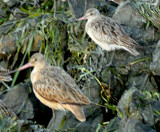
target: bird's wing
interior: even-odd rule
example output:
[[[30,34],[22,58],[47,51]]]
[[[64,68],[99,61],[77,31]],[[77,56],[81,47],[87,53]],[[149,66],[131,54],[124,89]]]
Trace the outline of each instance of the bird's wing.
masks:
[[[138,47],[139,44],[128,35],[125,32],[120,26],[119,24],[112,19],[108,17],[102,16],[100,18],[94,21],[90,22],[90,24],[89,24],[87,29],[86,29],[89,34],[92,37],[90,38],[94,38],[101,43],[110,45],[115,44],[122,46],[132,46],[134,45]]]
[[[86,105],[90,102],[88,98],[84,96],[78,87],[75,82],[69,74],[62,69],[58,67],[53,67],[50,69],[46,69],[43,71],[42,72],[41,79],[36,81],[33,85],[34,90],[42,97],[46,99],[46,100],[53,101],[63,104],[71,104]]]
[[[9,71],[10,70],[4,69],[0,64],[0,81],[6,81],[7,82],[12,81],[12,79],[10,75],[6,75]]]

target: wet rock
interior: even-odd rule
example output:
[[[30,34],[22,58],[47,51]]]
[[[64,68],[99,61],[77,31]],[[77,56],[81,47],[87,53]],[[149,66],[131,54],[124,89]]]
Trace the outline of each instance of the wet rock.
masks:
[[[145,124],[150,125],[148,126],[153,126],[156,121],[158,117],[155,116],[155,111],[160,109],[158,108],[160,103],[156,103],[158,102],[145,97],[139,90],[135,88],[131,88],[131,89],[125,92],[118,103],[118,107],[117,108],[122,112],[124,117],[128,117],[128,119],[141,120],[141,121],[143,120]],[[121,115],[119,114],[118,114],[119,116]],[[151,107],[148,107],[149,106]]]
[[[121,127],[118,131],[119,132],[123,132],[121,131],[126,132],[157,132],[149,126],[146,125],[141,122],[142,121],[130,119],[126,121],[128,122],[125,123],[125,126]]]
[[[16,43],[17,39],[20,35],[22,33],[18,32],[20,33],[12,33],[8,35],[3,36],[0,41],[0,52],[6,55],[12,54],[11,55],[15,52],[16,52],[17,48],[17,44]],[[31,49],[30,51],[39,51],[39,49],[42,43],[42,39],[43,40],[41,36],[37,34],[35,34],[34,37]],[[24,51],[24,49],[26,49],[29,43],[29,41],[32,36],[29,34],[30,35],[26,36],[25,41],[24,39],[23,45],[21,49]]]
[[[12,20],[5,22],[4,24],[0,25],[0,36],[5,35],[15,26],[17,22],[16,22]]]
[[[111,120],[110,120],[109,124],[107,124],[103,130],[103,132],[112,131],[118,131],[119,129],[119,124],[121,119],[116,117],[117,118],[115,118]]]
[[[8,92],[8,93],[4,95],[4,100],[3,98],[4,103],[5,103],[17,114],[20,119],[32,119],[34,116],[33,109],[34,111],[32,103],[28,96],[29,92],[29,89],[30,85],[28,84],[24,84],[22,83],[12,88],[12,90]]]
[[[68,0],[68,3],[73,17],[76,18],[83,16],[87,9],[91,8],[96,7],[103,4],[104,2],[105,4],[105,0]]]
[[[146,90],[150,92],[154,92],[157,91],[158,93],[158,87],[153,77],[146,73],[142,73],[142,74],[135,76],[131,75],[128,80],[127,82],[127,86],[129,87],[133,87],[133,86],[137,87],[141,90],[144,91],[142,90]]]
[[[40,48],[42,43],[43,38],[39,35],[37,34],[35,34],[34,37],[31,49],[30,51],[35,51],[33,52],[39,51]],[[27,48],[27,47],[29,43],[29,41],[32,36],[29,34],[25,39],[22,50],[26,48]]]
[[[7,35],[1,38],[0,43],[0,52],[6,54],[11,54],[15,52],[17,48],[16,43],[16,38],[15,34],[9,34],[11,35]]]
[[[118,22],[120,23],[118,24],[126,25],[130,27],[135,28],[135,27],[138,28],[142,28],[143,26],[146,22],[146,21],[136,10],[136,9],[128,4],[124,4],[126,5],[118,6],[118,8],[116,10],[115,14],[113,15],[113,19],[114,19]]]
[[[150,69],[154,75],[160,75],[160,64],[159,66],[160,62],[160,40],[159,40],[155,49],[153,53],[153,56],[152,61],[150,65]]]
[[[7,14],[3,4],[1,4],[0,7],[0,19],[5,19],[7,16]],[[0,21],[0,23],[1,23],[1,22]]]
[[[11,7],[15,6],[18,2],[18,0],[3,0],[3,3],[4,1],[7,5],[7,6]]]
[[[12,12],[13,16],[16,18],[23,18],[28,16],[28,14],[22,11],[18,8],[15,8]]]
[[[139,43],[144,45],[152,45],[160,39],[160,32],[155,29],[156,28],[150,27],[147,29],[142,28],[144,29],[133,28],[125,25],[122,25],[122,27],[129,36],[130,36]],[[147,51],[148,51],[151,49],[149,48],[144,49]]]

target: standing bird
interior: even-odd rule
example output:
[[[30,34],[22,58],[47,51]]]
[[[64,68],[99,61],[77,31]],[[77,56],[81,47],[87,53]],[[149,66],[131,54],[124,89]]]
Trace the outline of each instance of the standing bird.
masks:
[[[85,26],[85,29],[87,33],[95,43],[99,45],[102,49],[102,50],[113,51],[118,49],[122,49],[126,50],[135,56],[139,55],[139,52],[134,48],[138,47],[142,47],[140,45],[127,34],[125,32],[120,26],[119,24],[112,19],[108,17],[101,15],[99,11],[98,10],[94,8],[91,8],[87,10],[84,16],[78,19],[79,21],[87,19],[88,20]],[[111,65],[113,59],[114,53],[114,51],[110,62],[108,65]]]
[[[30,59],[29,63],[14,71],[10,72],[11,73],[25,69],[30,67],[34,67],[33,71],[31,73],[31,81],[33,86],[33,90],[37,98],[45,105],[53,109],[60,110],[64,110],[66,109],[72,112],[76,117],[76,118],[82,122],[86,120],[83,110],[82,105],[88,105],[90,104],[90,100],[85,96],[83,94],[80,90],[72,77],[65,71],[61,68],[55,66],[51,66],[46,60],[44,56],[40,53],[35,53]]]

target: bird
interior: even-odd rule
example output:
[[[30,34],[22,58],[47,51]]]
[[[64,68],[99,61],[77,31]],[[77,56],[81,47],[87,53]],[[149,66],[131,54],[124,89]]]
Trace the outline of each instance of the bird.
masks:
[[[4,81],[7,82],[12,81],[12,80],[11,76],[7,74],[9,71],[10,70],[4,69],[0,64],[0,81]]]
[[[31,57],[28,63],[25,65],[15,70],[10,72],[11,73],[15,72],[16,71],[20,71],[30,67],[34,67],[31,73],[31,80],[33,88],[33,91],[36,97],[45,105],[51,108],[51,109],[60,110],[68,110],[72,112],[79,121],[84,122],[86,119],[82,106],[84,105],[88,105],[90,104],[90,100],[85,96],[83,94],[77,85],[74,80],[66,71],[61,68],[56,66],[52,66],[48,63],[42,53],[36,53],[31,56]]]
[[[85,27],[85,29],[87,33],[94,42],[99,45],[102,49],[103,50],[110,51],[114,51],[119,49],[123,49],[127,51],[132,54],[132,55],[137,56],[140,54],[136,49],[137,48],[141,48],[141,46],[125,32],[117,22],[111,18],[108,17],[100,14],[100,12],[95,8],[91,8],[87,10],[84,16],[78,19],[78,21],[85,20],[87,20]],[[108,65],[111,65],[113,60],[114,52],[111,58],[111,60]]]

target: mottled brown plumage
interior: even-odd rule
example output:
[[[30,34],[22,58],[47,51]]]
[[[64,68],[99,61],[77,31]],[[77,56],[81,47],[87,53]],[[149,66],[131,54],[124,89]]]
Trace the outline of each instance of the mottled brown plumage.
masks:
[[[12,111],[5,105],[1,99],[0,100],[0,112],[4,114],[6,116],[12,117],[13,118],[17,118],[16,114]],[[9,70],[4,69],[1,65],[0,67],[0,81],[7,81],[8,82],[12,80],[11,76],[9,75],[7,75],[9,71]]]
[[[77,119],[81,121],[85,121],[86,119],[83,110],[82,105],[86,105],[90,104],[90,102],[88,98],[84,96],[71,76],[65,71],[61,68],[54,66],[49,65],[44,57],[41,53],[35,53],[31,58],[29,63],[22,67],[17,70],[22,70],[26,68],[31,67],[33,66],[34,68],[31,74],[31,79],[33,87],[33,90],[37,98],[44,104],[49,107],[53,109],[60,110],[66,110],[66,109],[70,111],[75,115]]]
[[[95,43],[99,45],[103,50],[112,51],[119,49],[123,49],[129,52],[133,55],[135,56],[139,55],[139,52],[134,48],[138,47],[142,47],[139,44],[128,35],[125,32],[118,23],[111,18],[101,15],[98,10],[94,8],[89,8],[91,9],[88,9],[83,17],[78,20],[82,20],[86,19],[88,20],[86,24],[85,29],[87,33],[92,39]]]
[[[0,100],[0,112],[4,114],[6,116],[12,117],[13,118],[17,118],[16,114],[12,111],[5,105],[1,99]]]
[[[5,69],[1,66],[0,67],[0,81],[6,81],[7,82],[12,81],[12,79],[10,75],[8,75],[6,74],[10,71]]]

